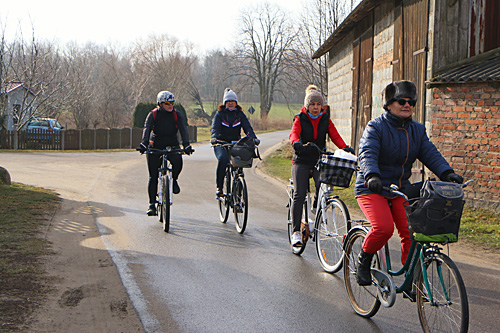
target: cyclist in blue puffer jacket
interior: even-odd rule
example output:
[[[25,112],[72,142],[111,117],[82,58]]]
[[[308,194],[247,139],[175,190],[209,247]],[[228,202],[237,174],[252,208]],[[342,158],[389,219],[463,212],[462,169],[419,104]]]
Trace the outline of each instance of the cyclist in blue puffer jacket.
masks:
[[[355,193],[357,201],[360,207],[372,226],[364,241],[357,265],[357,280],[360,285],[371,285],[370,264],[374,253],[381,249],[392,235],[395,225],[401,240],[401,262],[404,263],[409,252],[411,241],[407,225],[407,220],[403,205],[404,199],[382,190],[383,186],[388,186],[395,184],[404,190],[409,184],[412,165],[417,158],[437,176],[444,181],[462,183],[464,179],[459,175],[455,174],[452,168],[429,139],[424,125],[413,120],[411,116],[417,100],[416,88],[413,82],[407,81],[392,82],[384,89],[383,94],[385,113],[370,121],[365,128],[360,144],[358,158],[360,168],[357,177],[355,185]]]
[[[261,142],[257,138],[251,125],[238,102],[237,95],[230,88],[226,88],[223,98],[223,104],[219,105],[218,111],[214,117],[211,128],[211,143],[216,144],[218,140],[230,143],[239,140],[241,137],[241,128],[245,133],[245,134],[255,139],[255,144],[257,145]],[[214,152],[218,161],[216,172],[216,185],[217,189],[216,194],[218,196],[222,195],[222,190],[225,171],[226,167],[230,160],[226,150],[219,146],[214,146]]]

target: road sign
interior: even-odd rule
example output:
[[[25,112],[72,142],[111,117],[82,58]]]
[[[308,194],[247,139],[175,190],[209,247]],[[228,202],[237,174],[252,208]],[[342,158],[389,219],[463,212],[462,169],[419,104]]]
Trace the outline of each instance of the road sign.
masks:
[[[248,112],[252,115],[255,111],[254,107],[253,106],[249,106],[251,107],[248,109]]]

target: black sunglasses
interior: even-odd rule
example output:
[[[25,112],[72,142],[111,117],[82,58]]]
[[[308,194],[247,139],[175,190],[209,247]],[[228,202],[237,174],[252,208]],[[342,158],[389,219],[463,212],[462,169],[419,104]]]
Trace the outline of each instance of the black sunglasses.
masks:
[[[403,98],[399,98],[397,99],[393,99],[391,103],[387,103],[390,104],[395,101],[402,106],[403,106],[407,103],[411,106],[415,106],[417,101],[412,99],[407,100]]]

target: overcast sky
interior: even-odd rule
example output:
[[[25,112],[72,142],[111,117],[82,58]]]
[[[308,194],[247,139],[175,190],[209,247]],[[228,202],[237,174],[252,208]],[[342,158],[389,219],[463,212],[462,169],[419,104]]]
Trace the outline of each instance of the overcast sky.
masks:
[[[148,0],[132,1],[98,0],[71,1],[65,0],[24,0],[20,1],[4,0],[0,6],[0,19],[1,29],[5,29],[7,38],[11,40],[20,27],[25,38],[30,38],[33,26],[36,38],[54,41],[63,44],[69,41],[75,41],[81,44],[90,41],[100,44],[117,43],[125,45],[152,34],[168,34],[176,37],[182,41],[188,40],[197,46],[201,52],[217,48],[228,48],[238,36],[237,20],[242,10],[261,2],[249,0]],[[268,0],[288,11],[293,16],[297,17],[303,9],[304,0]]]

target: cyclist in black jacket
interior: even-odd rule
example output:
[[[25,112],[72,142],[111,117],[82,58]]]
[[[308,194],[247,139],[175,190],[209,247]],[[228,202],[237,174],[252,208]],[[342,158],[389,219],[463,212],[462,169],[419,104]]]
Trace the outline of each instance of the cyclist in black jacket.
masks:
[[[184,151],[188,156],[194,151],[189,142],[189,138],[187,128],[187,122],[182,113],[174,109],[175,96],[169,91],[160,91],[157,96],[158,107],[152,110],[146,117],[140,149],[142,154],[150,147],[157,149],[164,149],[169,146],[175,148],[179,148],[179,142],[176,133],[180,132]],[[147,215],[152,216],[157,215],[156,206],[156,196],[158,184],[159,168],[161,164],[160,156],[156,154],[147,154],[147,162],[149,174],[148,186],[149,204]],[[181,191],[177,181],[183,165],[182,154],[169,154],[168,158],[172,165],[173,193],[177,194]]]

